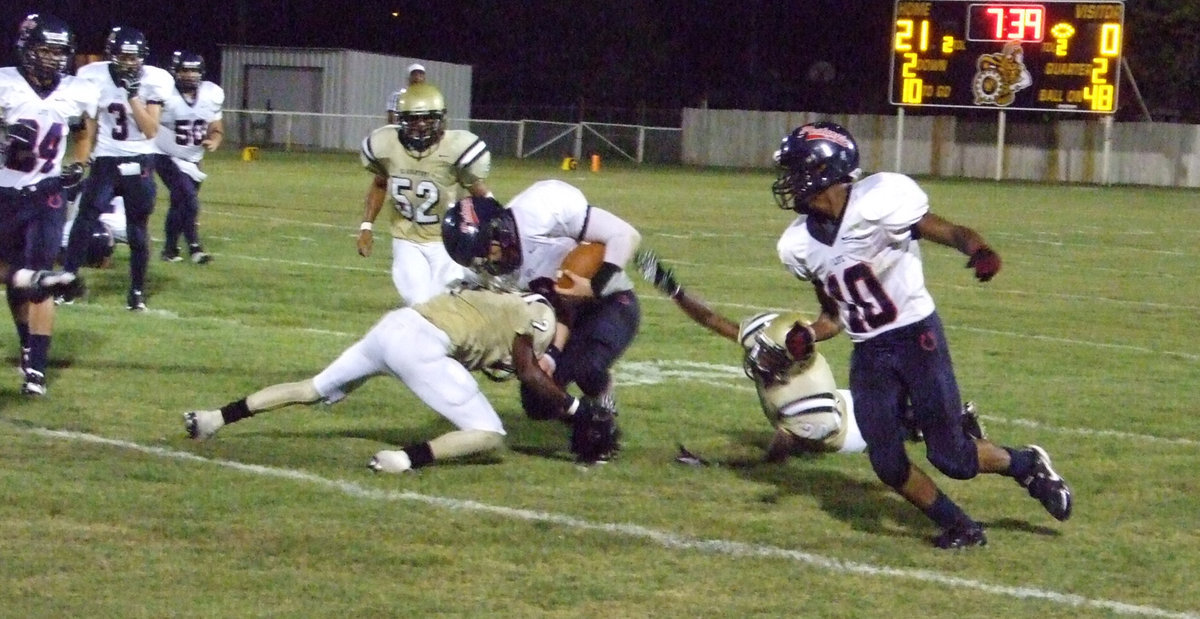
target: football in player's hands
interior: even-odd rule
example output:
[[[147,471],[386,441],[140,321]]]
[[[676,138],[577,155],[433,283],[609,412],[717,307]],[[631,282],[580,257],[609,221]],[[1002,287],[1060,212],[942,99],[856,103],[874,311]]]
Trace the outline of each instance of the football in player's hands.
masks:
[[[564,258],[560,267],[560,271],[569,271],[582,278],[589,279],[597,273],[604,262],[605,244],[584,242],[572,249]],[[575,280],[565,273],[559,273],[556,283],[559,288],[569,289],[575,286]]]
[[[977,279],[982,282],[987,282],[997,274],[1001,267],[1001,260],[999,255],[985,245],[973,251],[966,265],[967,268],[973,268]]]

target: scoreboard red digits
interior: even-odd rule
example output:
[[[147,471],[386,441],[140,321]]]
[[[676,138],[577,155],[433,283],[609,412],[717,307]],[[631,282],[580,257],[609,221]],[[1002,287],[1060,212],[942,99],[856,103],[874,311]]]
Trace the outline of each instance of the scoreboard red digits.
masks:
[[[1057,0],[982,2],[975,0],[895,0],[889,99],[894,105],[1111,113],[1116,110],[1124,27],[1124,2],[1120,0],[1065,1]]]
[[[1040,42],[1044,39],[1045,7],[1041,5],[983,4],[970,4],[969,9],[969,17],[967,39],[971,41],[1008,41],[1013,40],[1035,42]]]

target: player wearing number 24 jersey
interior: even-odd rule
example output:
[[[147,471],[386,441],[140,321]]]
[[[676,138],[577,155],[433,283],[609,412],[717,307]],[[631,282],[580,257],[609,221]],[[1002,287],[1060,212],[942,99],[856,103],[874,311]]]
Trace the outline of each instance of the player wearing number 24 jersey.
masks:
[[[466,271],[451,260],[441,241],[441,223],[445,211],[467,193],[479,197],[491,196],[484,182],[490,171],[491,157],[485,142],[470,131],[444,129],[446,108],[442,94],[432,85],[421,83],[411,85],[401,93],[397,103],[399,123],[379,127],[363,140],[361,152],[362,165],[375,176],[368,192],[358,240],[358,252],[365,257],[370,255],[373,243],[372,225],[386,200],[393,205],[390,229],[393,239],[392,280],[405,303],[411,305],[422,302],[445,290],[447,285],[464,277]]]
[[[50,15],[28,15],[18,27],[16,46],[18,66],[0,69],[0,117],[4,126],[4,140],[0,155],[0,261],[12,267],[4,272],[7,299],[20,341],[24,395],[45,395],[45,376],[55,312],[54,303],[44,291],[19,290],[15,278],[19,270],[43,270],[53,267],[64,220],[66,194],[79,186],[94,134],[99,90],[92,84],[65,74],[74,52],[74,33],[64,21]],[[71,126],[84,127],[74,133],[73,163],[63,166]]]

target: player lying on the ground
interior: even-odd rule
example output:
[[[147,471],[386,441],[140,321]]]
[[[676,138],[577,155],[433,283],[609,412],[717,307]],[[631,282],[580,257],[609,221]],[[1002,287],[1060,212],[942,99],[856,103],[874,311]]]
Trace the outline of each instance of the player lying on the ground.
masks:
[[[855,453],[864,451],[866,447],[855,418],[853,400],[848,390],[838,389],[829,365],[823,355],[816,350],[806,358],[791,360],[784,350],[784,337],[796,322],[807,323],[808,319],[797,313],[760,313],[746,319],[740,324],[716,312],[700,299],[687,293],[678,282],[671,268],[663,264],[652,250],[638,250],[635,261],[644,278],[670,297],[683,312],[696,322],[717,334],[741,345],[744,350],[744,368],[748,377],[754,381],[763,412],[775,429],[766,457],[768,461],[784,461],[793,451]],[[969,434],[978,438],[984,437],[972,402],[964,404],[964,427]],[[916,430],[910,428],[908,438],[920,439]]]
[[[548,398],[555,397],[576,414],[571,445],[578,455],[588,455],[588,449],[604,450],[610,447],[604,441],[614,424],[612,414],[597,404],[569,396],[538,366],[538,357],[543,355],[555,336],[558,324],[551,301],[539,294],[501,293],[483,289],[442,293],[418,305],[389,311],[366,335],[315,376],[304,381],[272,385],[215,410],[190,411],[184,414],[185,429],[190,438],[201,440],[211,437],[222,427],[260,413],[293,404],[335,403],[373,376],[390,375],[399,379],[430,408],[454,424],[457,429],[428,441],[411,444],[400,450],[379,450],[367,465],[374,471],[398,473],[428,465],[434,461],[486,452],[502,447],[505,431],[501,420],[470,372],[477,369],[491,376],[516,374],[521,382]]]

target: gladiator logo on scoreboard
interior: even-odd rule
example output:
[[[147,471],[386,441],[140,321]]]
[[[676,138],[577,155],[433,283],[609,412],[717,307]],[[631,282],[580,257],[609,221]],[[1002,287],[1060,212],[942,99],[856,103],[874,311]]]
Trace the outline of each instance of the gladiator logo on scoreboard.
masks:
[[[977,70],[973,82],[974,104],[979,105],[993,105],[1001,107],[1011,106],[1016,98],[1016,93],[1032,85],[1032,78],[1024,63],[1022,47],[1019,43],[1011,42],[1006,44],[1000,53],[982,55],[977,62]]]
[[[1095,0],[1088,2],[1058,0],[990,2],[967,0],[896,0],[890,82],[890,101],[896,105],[1106,113],[1114,112],[1118,102],[1119,71],[1123,42],[1124,3],[1120,0]]]

